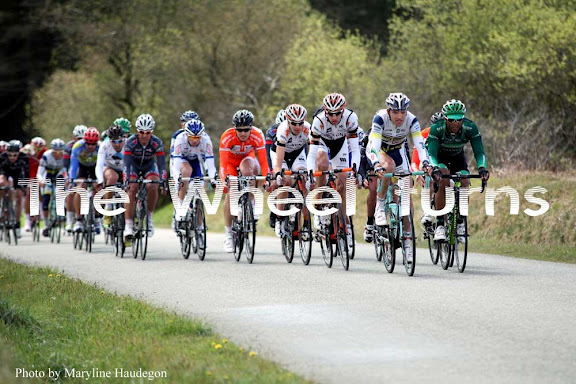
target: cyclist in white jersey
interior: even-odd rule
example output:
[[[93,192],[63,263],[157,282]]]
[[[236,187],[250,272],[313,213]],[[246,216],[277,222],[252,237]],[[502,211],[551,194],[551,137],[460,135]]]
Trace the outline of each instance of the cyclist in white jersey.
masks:
[[[47,150],[43,155],[40,161],[37,176],[40,181],[42,200],[42,218],[44,221],[43,237],[50,237],[50,229],[47,224],[50,199],[55,189],[56,179],[59,178],[66,179],[67,177],[66,169],[64,166],[63,151],[66,145],[66,143],[61,139],[58,138],[53,140],[50,145],[51,149]],[[50,181],[50,183],[46,183],[46,179]]]
[[[357,133],[358,125],[358,117],[353,111],[347,108],[344,96],[338,93],[333,93],[326,96],[323,101],[323,110],[314,117],[311,130],[310,141],[310,148],[307,160],[308,170],[326,171],[331,167],[335,169],[342,169],[349,167],[348,141],[352,155],[351,162],[358,167],[360,163],[360,151]],[[346,214],[346,206],[345,180],[348,175],[340,172],[337,176],[337,189],[342,199],[342,205]],[[319,177],[316,184],[323,187],[326,183],[326,177]],[[349,225],[348,226],[348,240],[351,244],[352,237]],[[314,221],[317,228],[319,223],[316,215]]]
[[[217,170],[215,165],[213,147],[210,137],[205,131],[205,126],[200,120],[192,119],[187,122],[184,126],[184,131],[175,138],[173,147],[170,154],[170,172],[176,183],[180,177],[204,177],[203,164],[207,174],[211,179],[210,181],[213,186],[217,185],[215,179],[217,174]],[[186,194],[188,182],[183,182],[182,187],[179,192],[179,198],[183,200]]]
[[[426,166],[429,162],[429,157],[422,138],[420,125],[416,117],[409,111],[410,99],[402,93],[391,93],[386,100],[387,108],[379,110],[374,116],[367,149],[367,153],[375,171],[379,173],[382,177],[384,172],[391,172],[398,171],[404,173],[410,173],[410,163],[407,152],[408,146],[408,136],[411,136],[416,149],[422,162],[422,166]],[[385,196],[390,182],[390,178],[383,178],[383,186],[378,193],[375,216],[375,225],[387,225],[384,209]],[[410,239],[406,239],[407,258],[411,259],[411,244]],[[404,220],[405,231],[410,232],[407,221]]]
[[[291,178],[282,179],[281,173],[282,169],[294,171],[307,169],[306,147],[310,133],[311,124],[304,120],[308,117],[306,108],[298,104],[291,104],[285,110],[286,120],[281,122],[277,128],[275,141],[270,150],[270,156],[273,169],[273,174],[276,175],[276,180],[272,183],[271,190],[275,189],[282,185],[288,186],[292,185]],[[282,220],[275,220],[275,231],[277,236],[280,237]],[[277,196],[281,199],[287,197],[287,193],[282,193]],[[278,209],[283,211],[283,205],[278,204]],[[307,195],[306,190],[302,191],[304,197]]]

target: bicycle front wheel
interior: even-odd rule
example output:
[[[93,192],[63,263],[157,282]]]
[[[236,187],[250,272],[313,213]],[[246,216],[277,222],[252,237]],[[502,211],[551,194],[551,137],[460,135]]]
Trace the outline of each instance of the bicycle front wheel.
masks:
[[[284,229],[282,235],[281,241],[282,245],[282,252],[285,257],[287,262],[290,263],[293,261],[294,251],[293,225],[290,221],[290,217],[282,217],[281,221],[282,219]]]
[[[416,262],[416,239],[414,230],[414,226],[412,212],[407,217],[409,223],[410,233],[404,233],[402,228],[402,234],[401,238],[402,240],[402,244],[403,260],[406,272],[408,276],[413,276],[415,268]],[[407,254],[406,245],[406,240],[409,240],[411,249],[412,257],[411,263]]]
[[[38,220],[33,220],[32,223],[32,231],[33,241],[35,242],[39,242],[40,240],[40,231],[39,224]]]
[[[330,225],[322,225],[322,230],[321,228],[320,233],[321,238],[320,240],[321,250],[323,257],[325,263],[328,268],[331,268],[333,263],[334,251],[332,245],[331,239],[330,238],[332,230]]]
[[[343,211],[342,205],[338,203],[338,211],[332,215],[333,223],[333,227],[335,228],[336,242],[336,246],[337,254],[339,255],[344,269],[347,270],[349,269],[349,258],[350,258],[347,238],[345,217]]]
[[[255,245],[256,227],[253,214],[253,209],[252,204],[249,199],[246,199],[243,208],[243,220],[242,227],[243,225],[244,247],[244,253],[246,258],[249,263],[253,263]]]
[[[141,213],[140,219],[142,230],[140,234],[140,256],[141,260],[145,260],[147,255],[148,233],[148,224],[147,213],[148,215],[147,208],[147,203],[143,201],[143,207]]]
[[[192,237],[193,235],[190,226],[189,217],[188,213],[184,219],[184,223],[185,227],[183,234],[179,229],[178,235],[180,240],[181,249],[181,253],[184,259],[188,259],[191,251],[191,247]]]
[[[467,259],[468,241],[468,236],[467,217],[461,215],[460,219],[463,221],[464,227],[464,242],[462,243],[456,241],[454,249],[455,257],[458,270],[461,273],[465,271]]]
[[[349,248],[349,252],[350,260],[353,260],[355,256],[355,236],[353,220],[353,216],[348,216],[349,223],[350,225],[350,229],[352,237],[352,242],[350,247]]]
[[[307,215],[309,217],[305,217],[305,214],[299,211],[296,217],[296,223],[299,223],[300,227],[298,236],[300,253],[304,265],[308,265],[311,259],[312,243],[313,243],[310,214],[308,212]]]
[[[198,256],[199,260],[203,261],[205,257],[206,253],[206,229],[207,231],[206,224],[205,212],[202,200],[197,200],[195,210],[195,228],[194,232],[195,236],[196,252]]]

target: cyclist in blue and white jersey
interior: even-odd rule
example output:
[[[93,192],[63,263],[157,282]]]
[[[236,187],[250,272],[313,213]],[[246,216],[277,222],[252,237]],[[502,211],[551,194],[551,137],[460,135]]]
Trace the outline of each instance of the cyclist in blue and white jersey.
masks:
[[[42,200],[42,218],[45,224],[42,232],[44,237],[50,236],[50,228],[47,224],[49,205],[50,200],[54,193],[56,184],[56,179],[58,178],[67,179],[67,174],[65,166],[64,168],[63,151],[66,145],[62,139],[56,138],[50,144],[50,149],[45,152],[41,158],[37,174],[37,176],[40,181]],[[45,183],[46,179],[50,181],[50,183]]]
[[[195,120],[200,120],[199,116],[195,111],[191,110],[186,110],[188,111],[183,112],[181,116],[180,117],[180,128],[172,134],[169,153],[172,153],[173,148],[176,137],[181,134],[184,130],[185,124],[189,121],[194,119]]]
[[[73,130],[73,140],[69,141],[65,146],[63,153],[63,165],[67,172],[70,168],[70,164],[72,149],[75,143],[79,140],[83,139],[85,133],[88,128],[84,125],[76,125]],[[66,207],[67,213],[66,220],[66,224],[65,228],[67,232],[72,232],[73,227],[75,218],[74,207],[74,199],[73,195],[69,195],[66,199]]]

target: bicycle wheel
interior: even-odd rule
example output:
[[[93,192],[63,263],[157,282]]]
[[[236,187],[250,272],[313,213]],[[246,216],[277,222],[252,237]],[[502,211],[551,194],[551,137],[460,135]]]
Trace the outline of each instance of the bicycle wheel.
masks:
[[[194,232],[195,236],[195,241],[197,248],[196,252],[198,256],[199,260],[203,261],[205,257],[206,253],[207,240],[206,235],[206,220],[204,207],[202,201],[198,200],[196,205],[195,216],[195,228]]]
[[[252,202],[247,198],[243,207],[243,221],[244,233],[243,231],[244,239],[244,253],[246,258],[249,263],[253,263],[254,254],[255,248],[255,242],[256,228],[253,213]]]
[[[86,218],[84,225],[84,232],[86,236],[86,251],[91,253],[92,249],[93,238],[94,228],[94,221],[95,223],[94,212],[92,206],[90,206],[88,215]]]
[[[133,234],[132,247],[133,258],[138,258],[139,252],[142,246],[141,238],[143,229],[143,224],[140,218],[141,217],[142,203],[139,199],[137,202],[134,218]]]
[[[285,257],[287,262],[290,263],[293,261],[294,251],[293,224],[290,220],[289,215],[281,218],[283,225],[283,230],[281,236],[282,252]]]
[[[140,256],[141,260],[145,260],[147,255],[148,233],[148,222],[147,218],[148,216],[147,201],[142,201],[143,207],[141,213],[140,219],[142,226],[142,230],[140,238]]]
[[[244,238],[242,228],[242,224],[235,217],[233,220],[232,231],[234,246],[234,257],[235,261],[239,262],[242,252],[243,248]]]
[[[296,216],[296,223],[299,223],[300,227],[298,234],[299,245],[300,253],[304,265],[308,265],[310,261],[313,241],[313,235],[311,227],[311,221],[309,212],[306,218],[301,209]]]
[[[328,268],[331,268],[333,263],[334,251],[332,245],[331,238],[330,240],[330,235],[332,231],[330,224],[323,224],[319,230],[321,239],[320,243],[321,247],[321,251],[323,256],[324,261]]]
[[[401,229],[402,237],[401,235],[402,243],[403,261],[405,268],[406,272],[409,276],[413,276],[415,268],[416,262],[416,238],[414,230],[413,216],[411,212],[407,217],[409,221],[409,226],[411,233],[407,234],[403,232],[403,226]],[[406,255],[405,242],[408,238],[411,244],[412,254],[412,261],[413,262],[409,263]],[[403,225],[403,222],[400,222],[399,225]]]
[[[39,224],[38,220],[33,219],[32,222],[32,234],[33,238],[32,238],[34,242],[39,242],[40,238],[40,235]]]
[[[437,243],[433,240],[435,229],[435,224],[431,224],[427,229],[426,227],[423,233],[423,236],[427,241],[428,248],[431,260],[431,261],[435,266],[438,262],[439,258],[439,254],[437,248]]]
[[[352,244],[350,248],[349,246],[349,252],[350,260],[353,260],[355,255],[355,234],[354,229],[353,218],[352,216],[348,216],[352,238]]]
[[[440,260],[441,265],[444,270],[447,270],[449,266],[450,262],[451,245],[448,240],[441,242],[436,242],[437,246],[438,253],[438,257]]]
[[[185,228],[183,233],[179,231],[178,235],[180,239],[181,253],[184,259],[188,259],[190,255],[191,249],[191,245],[193,234],[191,229],[190,216],[190,212],[188,212],[184,219],[185,220],[184,224]]]
[[[338,211],[332,215],[334,231],[336,236],[336,249],[337,253],[341,260],[343,266],[345,270],[349,270],[349,252],[347,238],[345,217],[343,211],[342,204],[337,204]]]
[[[455,257],[458,270],[460,273],[464,272],[466,265],[467,260],[468,238],[467,217],[463,216],[460,216],[460,219],[463,220],[464,228],[464,239],[465,239],[464,243],[459,243],[456,239],[454,250]]]

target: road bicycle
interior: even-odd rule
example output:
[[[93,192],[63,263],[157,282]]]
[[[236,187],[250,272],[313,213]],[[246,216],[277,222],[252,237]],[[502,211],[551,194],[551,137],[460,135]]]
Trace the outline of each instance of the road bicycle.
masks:
[[[97,179],[86,178],[88,179],[81,179],[73,180],[73,182],[81,182],[87,184],[87,191],[89,200],[88,205],[88,213],[81,218],[82,226],[82,231],[73,231],[73,241],[74,249],[80,249],[84,248],[89,253],[92,251],[92,247],[95,240],[96,227],[95,213],[93,199],[93,187],[94,183],[98,183]]]
[[[57,215],[56,199],[54,197],[53,188],[50,197],[48,212],[47,228],[49,229],[51,243],[60,243],[62,235],[62,225],[65,219],[62,217]],[[52,184],[56,183],[53,179]]]
[[[234,248],[234,257],[236,261],[239,261],[243,253],[249,263],[253,263],[257,226],[257,222],[254,218],[253,205],[248,193],[243,193],[240,197],[238,203],[238,215],[233,218],[232,227],[232,233]],[[238,193],[250,187],[250,182],[255,181],[265,180],[267,177],[259,176],[243,176],[238,169],[238,176],[228,176],[227,181],[237,181]]]
[[[147,193],[146,184],[159,184],[164,182],[156,180],[145,179],[141,176],[136,180],[129,180],[128,183],[138,183],[138,190],[136,196],[136,205],[134,217],[132,244],[132,249],[133,257],[137,259],[139,255],[142,261],[146,259],[148,240],[149,232],[148,212]]]
[[[334,208],[337,210],[326,218],[326,216],[320,218],[320,227],[315,235],[320,241],[322,255],[326,265],[331,269],[333,262],[333,258],[339,256],[345,270],[349,270],[350,252],[347,236],[348,232],[344,210],[342,203],[329,203],[324,206],[324,210]],[[335,169],[313,172],[314,177],[327,175],[327,186],[336,190],[336,174],[349,172],[352,176],[355,172],[355,168],[344,168],[342,169]]]
[[[206,237],[207,226],[206,225],[205,209],[199,193],[196,189],[186,215],[183,220],[178,223],[178,227],[177,234],[180,240],[181,252],[184,259],[188,259],[191,251],[198,256],[199,260],[204,260],[206,253],[206,248],[207,244]],[[202,184],[206,181],[212,179],[209,177],[186,177],[179,180],[184,181],[201,182]]]
[[[293,206],[298,208],[298,212],[288,216],[278,216],[277,220],[281,220],[281,233],[282,251],[288,263],[292,262],[294,254],[294,243],[298,240],[301,259],[306,266],[310,263],[313,239],[310,214],[304,203],[285,204],[285,210],[289,210]],[[283,179],[287,175],[294,181],[291,187],[296,189],[303,197],[303,192],[306,190],[305,185],[308,175],[308,171],[304,170],[291,171],[289,170],[282,170],[281,174]]]
[[[105,242],[106,244],[110,243],[116,256],[124,257],[126,245],[124,240],[125,218],[125,213],[123,212],[120,214],[110,217],[110,223],[105,230]],[[124,204],[119,202],[110,203],[113,211],[124,207]],[[112,186],[122,189],[125,184],[118,182]],[[119,192],[114,192],[114,198],[119,199],[122,197]]]
[[[416,263],[416,238],[414,230],[413,215],[411,209],[407,216],[401,216],[402,196],[404,187],[403,183],[399,183],[394,179],[413,176],[414,175],[424,175],[424,171],[416,172],[400,172],[384,173],[382,177],[391,178],[392,180],[386,193],[384,208],[387,224],[385,225],[375,225],[374,243],[377,259],[382,260],[388,273],[393,273],[395,267],[396,257],[396,248],[402,248],[403,263],[408,276],[413,276]],[[411,255],[413,257],[408,257],[406,249],[406,242],[410,241]],[[378,190],[381,191],[383,184],[382,179],[380,179]],[[404,228],[407,223],[408,228],[407,232]],[[398,196],[395,196],[397,190],[399,192]]]
[[[4,191],[4,195],[0,202],[0,224],[1,228],[2,240],[4,240],[10,245],[12,242],[12,238],[14,241],[14,245],[18,245],[18,238],[17,234],[16,229],[17,218],[15,212],[12,199],[12,194],[15,189],[16,188],[3,186],[4,187],[0,187],[0,191]]]
[[[461,171],[454,174],[442,175],[442,179],[449,179],[454,181],[454,193],[455,203],[452,211],[445,216],[444,220],[447,231],[447,236],[445,241],[440,241],[436,242],[438,255],[443,269],[446,270],[454,265],[453,264],[456,259],[457,268],[460,273],[464,272],[466,267],[468,247],[468,240],[469,236],[468,232],[467,217],[460,214],[459,199],[460,195],[461,183],[462,179],[482,178],[479,174],[470,174],[466,171]],[[487,180],[482,180],[481,193],[483,193],[487,184]],[[463,233],[457,233],[458,224],[462,225]],[[459,236],[463,241],[458,241]]]

